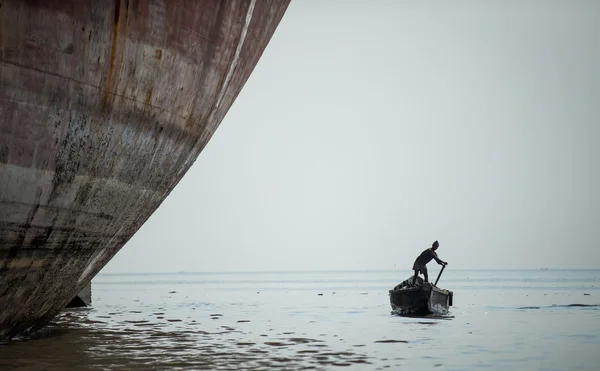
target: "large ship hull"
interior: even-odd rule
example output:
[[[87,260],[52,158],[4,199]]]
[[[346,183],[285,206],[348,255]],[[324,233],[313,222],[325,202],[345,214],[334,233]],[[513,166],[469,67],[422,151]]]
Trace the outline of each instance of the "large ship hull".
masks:
[[[65,306],[123,246],[158,207],[190,167],[209,140],[253,70],[289,4],[289,0],[47,0],[0,0],[0,339],[40,329]]]

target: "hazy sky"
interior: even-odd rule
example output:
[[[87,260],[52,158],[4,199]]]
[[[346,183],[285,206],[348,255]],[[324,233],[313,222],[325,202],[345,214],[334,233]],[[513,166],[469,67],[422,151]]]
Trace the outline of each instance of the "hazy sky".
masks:
[[[351,1],[293,0],[263,57],[222,124],[195,164],[163,204],[102,272],[306,270],[345,269],[411,269],[415,257],[437,239],[440,243],[439,256],[455,268],[600,268],[600,1]]]

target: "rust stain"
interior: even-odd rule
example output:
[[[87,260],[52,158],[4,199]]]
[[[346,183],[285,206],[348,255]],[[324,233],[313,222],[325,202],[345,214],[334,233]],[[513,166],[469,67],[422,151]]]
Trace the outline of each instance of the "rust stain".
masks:
[[[162,49],[155,49],[155,52],[154,57],[159,60],[162,58]]]
[[[129,28],[129,19],[130,1],[128,0],[124,0],[125,4],[124,9],[125,10],[124,17],[125,19],[124,24],[124,28],[120,33],[121,37],[124,38],[127,36],[127,32]],[[123,68],[124,62],[125,64],[124,58],[121,58],[119,69],[119,71],[123,69]],[[123,88],[122,94],[125,95],[127,90],[126,84]],[[114,93],[117,93],[116,89]]]
[[[152,96],[152,93],[153,91],[151,86],[147,91],[146,94],[145,102],[143,102],[147,105],[150,105]]]
[[[115,4],[113,36],[112,41],[111,54],[108,74],[106,83],[105,88],[105,92],[103,102],[105,107],[107,105],[110,97],[116,56],[117,52],[119,31],[120,17],[121,0],[116,0]]]

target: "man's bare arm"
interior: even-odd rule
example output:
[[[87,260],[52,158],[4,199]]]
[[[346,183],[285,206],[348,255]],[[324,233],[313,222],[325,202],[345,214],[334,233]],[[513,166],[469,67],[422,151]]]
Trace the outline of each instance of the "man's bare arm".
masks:
[[[434,258],[439,265],[446,265],[449,263],[442,261],[442,260],[438,258],[437,253],[434,252]]]

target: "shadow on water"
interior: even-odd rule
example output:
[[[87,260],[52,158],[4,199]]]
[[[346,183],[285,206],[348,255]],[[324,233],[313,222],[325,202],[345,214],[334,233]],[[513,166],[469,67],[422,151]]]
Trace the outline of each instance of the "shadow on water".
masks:
[[[6,346],[12,345],[24,342],[30,342],[50,338],[58,339],[70,333],[70,331],[77,330],[77,328],[73,328],[61,326],[57,326],[56,320],[50,322],[50,324],[43,328],[35,332],[29,334],[17,336],[9,340],[0,340],[0,349]],[[60,313],[57,318],[64,320],[76,317],[86,324],[102,323],[103,322],[91,320],[87,318],[87,314],[93,309],[90,308],[69,308]]]
[[[42,369],[49,370],[114,368],[124,366],[128,369],[184,369],[239,370],[242,364],[244,370],[269,369],[315,369],[333,366],[348,366],[373,363],[369,356],[355,351],[353,347],[338,349],[327,341],[304,336],[293,331],[289,331],[272,336],[244,330],[238,322],[229,326],[210,326],[202,330],[190,324],[171,323],[167,320],[147,320],[147,315],[134,313],[138,318],[134,320],[120,320],[122,313],[116,311],[111,321],[105,322],[94,320],[94,311],[80,311],[64,311],[46,328],[28,337],[16,339],[0,347],[0,369]]]
[[[417,315],[399,314],[392,311],[391,314],[392,316],[406,318],[426,319],[445,320],[450,320],[454,318],[454,316],[448,314],[448,315],[429,314],[427,315]]]
[[[448,321],[454,319],[455,317],[449,313],[444,315],[436,314],[419,315],[409,314],[401,314],[392,310],[390,314],[394,317],[405,318],[410,320],[404,322],[405,324],[426,325],[436,325],[440,323],[440,321]]]
[[[70,330],[63,328],[44,328],[31,334],[20,336],[15,337],[9,340],[0,340],[0,350],[11,345],[13,345],[24,342],[32,342],[43,339],[48,338],[55,338],[57,339],[68,334]]]

